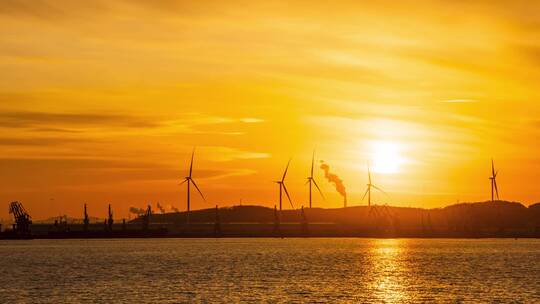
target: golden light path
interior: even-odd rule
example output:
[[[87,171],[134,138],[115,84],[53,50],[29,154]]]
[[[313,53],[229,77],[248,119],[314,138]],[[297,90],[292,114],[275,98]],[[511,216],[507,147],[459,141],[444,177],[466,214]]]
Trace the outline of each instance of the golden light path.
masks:
[[[412,275],[411,269],[407,269],[407,264],[403,261],[407,259],[407,240],[399,239],[372,239],[372,248],[370,254],[372,260],[370,266],[373,268],[369,283],[375,294],[375,298],[382,299],[384,303],[405,303],[409,298],[408,292],[404,286],[408,277]]]

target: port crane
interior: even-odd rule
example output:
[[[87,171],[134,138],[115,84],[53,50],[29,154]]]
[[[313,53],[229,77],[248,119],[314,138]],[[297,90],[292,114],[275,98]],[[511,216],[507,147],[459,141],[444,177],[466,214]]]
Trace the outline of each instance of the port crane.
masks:
[[[9,213],[14,215],[15,223],[13,229],[16,233],[25,234],[30,233],[30,225],[32,224],[31,217],[20,202],[16,201],[10,203],[9,209]]]

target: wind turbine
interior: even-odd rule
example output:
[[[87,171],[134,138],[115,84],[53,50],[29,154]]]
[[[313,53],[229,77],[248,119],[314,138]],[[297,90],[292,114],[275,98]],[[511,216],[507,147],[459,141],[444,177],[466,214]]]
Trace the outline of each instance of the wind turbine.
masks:
[[[189,225],[190,205],[190,197],[191,199],[190,192],[190,185],[193,184],[193,185],[199,193],[203,200],[206,201],[204,196],[195,182],[192,177],[193,169],[193,165],[194,155],[195,149],[193,149],[190,165],[189,174],[189,176],[185,177],[183,182],[180,183],[180,185],[187,183],[187,210],[186,221]]]
[[[283,175],[281,180],[277,181],[274,182],[278,184],[279,184],[279,207],[280,213],[282,210],[282,202],[283,190],[284,190],[290,203],[292,208],[294,209],[294,207],[291,199],[286,187],[285,182],[286,175],[289,167],[290,163],[291,160],[289,160],[286,167]]]
[[[368,206],[371,206],[371,189],[373,188],[382,192],[382,193],[386,194],[387,193],[372,183],[370,168],[368,164],[368,182],[366,191],[362,199],[362,202],[367,194],[368,196]]]
[[[497,185],[496,178],[498,174],[498,170],[496,171],[494,167],[494,162],[492,158],[492,174],[489,178],[491,181],[491,201],[493,202],[496,194],[497,201],[498,199],[499,201],[499,196],[498,189]]]
[[[322,198],[325,199],[323,194],[321,190],[317,184],[314,178],[314,162],[315,150],[313,153],[312,160],[312,164],[311,168],[310,175],[311,176],[307,177],[307,183],[305,184],[309,184],[309,208],[312,208],[312,184],[315,185],[315,186],[319,192]]]

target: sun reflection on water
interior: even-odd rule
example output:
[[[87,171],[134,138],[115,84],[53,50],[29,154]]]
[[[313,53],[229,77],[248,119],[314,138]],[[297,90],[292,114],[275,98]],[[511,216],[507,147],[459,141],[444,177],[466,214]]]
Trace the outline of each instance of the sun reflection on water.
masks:
[[[405,287],[405,282],[407,279],[407,275],[411,275],[411,271],[406,266],[407,264],[403,262],[408,255],[405,240],[395,239],[377,239],[372,241],[373,245],[370,253],[371,259],[372,275],[370,281],[370,288],[374,293],[374,298],[378,299],[385,303],[401,303],[408,302],[410,298],[407,293]]]

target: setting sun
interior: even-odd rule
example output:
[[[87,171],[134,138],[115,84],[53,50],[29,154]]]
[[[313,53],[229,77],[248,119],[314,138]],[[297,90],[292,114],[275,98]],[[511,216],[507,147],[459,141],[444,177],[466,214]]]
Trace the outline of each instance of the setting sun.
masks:
[[[370,158],[371,156],[372,171],[378,173],[387,174],[391,174],[398,173],[400,169],[400,166],[403,162],[403,158],[400,153],[400,148],[398,144],[394,142],[386,141],[374,141],[370,143],[371,153]]]

